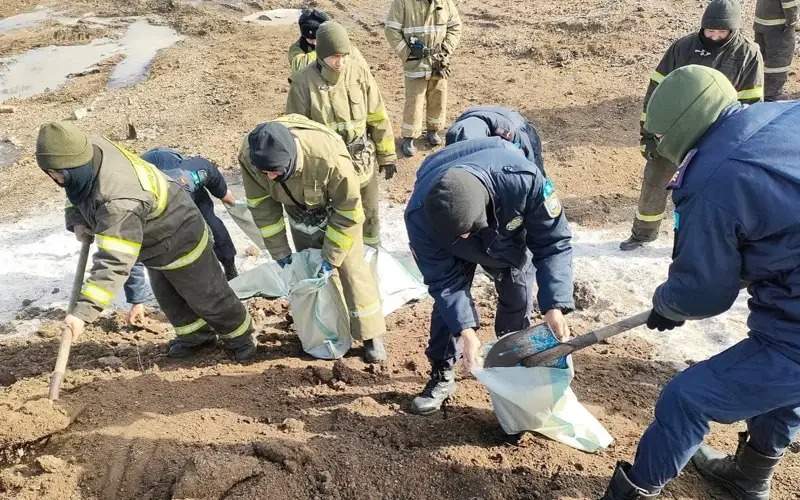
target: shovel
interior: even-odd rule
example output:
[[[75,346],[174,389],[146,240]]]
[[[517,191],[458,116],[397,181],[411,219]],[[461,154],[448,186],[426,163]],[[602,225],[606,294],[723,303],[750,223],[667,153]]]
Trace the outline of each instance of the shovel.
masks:
[[[603,340],[628,331],[646,323],[651,311],[648,310],[624,319],[611,325],[603,327],[580,336],[575,337],[544,350],[537,349],[535,338],[537,329],[541,329],[544,325],[540,325],[505,335],[495,343],[488,353],[484,365],[488,367],[508,367],[522,365],[528,367],[547,366],[550,362],[595,344]]]
[[[51,377],[49,388],[49,400],[54,401],[59,400],[59,394],[61,386],[66,370],[73,338],[71,329],[65,326],[62,332],[60,345],[55,368]],[[71,313],[75,306],[82,286],[84,274],[87,262],[92,239],[88,238],[83,241],[77,266],[67,310],[67,314]]]

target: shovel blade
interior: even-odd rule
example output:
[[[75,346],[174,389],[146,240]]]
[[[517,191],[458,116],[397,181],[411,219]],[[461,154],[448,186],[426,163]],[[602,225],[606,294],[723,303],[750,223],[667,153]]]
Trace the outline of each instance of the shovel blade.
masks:
[[[549,327],[545,324],[539,324],[524,330],[510,333],[500,338],[492,347],[487,354],[483,365],[488,368],[495,367],[508,367],[519,366],[525,358],[559,345],[559,341]],[[566,357],[560,357],[542,366],[558,368],[567,368]]]

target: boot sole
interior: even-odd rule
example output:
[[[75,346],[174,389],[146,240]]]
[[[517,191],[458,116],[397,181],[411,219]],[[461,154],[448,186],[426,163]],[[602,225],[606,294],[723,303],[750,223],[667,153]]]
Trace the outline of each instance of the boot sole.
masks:
[[[742,491],[739,487],[725,478],[714,473],[698,467],[693,458],[692,463],[702,477],[713,484],[722,488],[732,496],[736,500],[769,500],[769,493],[765,496],[754,496]]]

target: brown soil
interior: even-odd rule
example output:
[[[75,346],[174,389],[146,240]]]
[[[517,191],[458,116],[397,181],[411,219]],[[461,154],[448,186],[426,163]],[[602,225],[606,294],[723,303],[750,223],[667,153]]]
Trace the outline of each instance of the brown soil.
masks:
[[[409,401],[426,380],[427,362],[424,356],[431,301],[421,302],[389,317],[390,362],[374,368],[360,362],[357,349],[341,362],[318,361],[305,356],[286,316],[285,303],[259,300],[248,303],[258,325],[259,353],[254,363],[235,365],[221,349],[208,349],[193,362],[175,362],[163,356],[170,329],[154,315],[144,328],[128,328],[119,314],[98,322],[75,344],[61,402],[53,406],[43,400],[58,346],[56,312],[31,309],[24,314],[45,320],[39,336],[23,341],[0,341],[0,419],[4,423],[0,438],[0,498],[483,498],[598,498],[617,459],[632,459],[638,439],[651,417],[659,389],[675,371],[651,358],[649,345],[623,337],[576,355],[575,392],[617,439],[610,449],[592,456],[531,434],[512,444],[499,428],[484,389],[472,378],[463,379],[447,411],[427,418],[408,414]],[[591,226],[625,221],[634,202],[642,163],[636,147],[641,96],[648,74],[671,39],[695,28],[703,5],[687,0],[664,2],[585,0],[569,3],[465,0],[459,3],[466,26],[451,85],[450,117],[472,104],[499,102],[520,109],[541,128],[548,170],[556,179],[572,219]],[[285,49],[296,36],[292,27],[267,29],[238,22],[242,12],[210,1],[197,8],[168,0],[52,0],[51,4],[75,14],[160,16],[187,37],[156,60],[148,80],[132,88],[108,91],[105,87],[111,67],[74,79],[60,90],[14,103],[15,113],[0,115],[0,133],[19,141],[26,153],[14,166],[4,168],[0,192],[0,220],[15,220],[60,204],[63,195],[37,169],[32,155],[38,123],[69,116],[76,107],[90,108],[89,117],[78,123],[85,129],[124,141],[129,121],[135,125],[139,139],[124,142],[139,151],[161,144],[208,156],[235,174],[235,155],[242,136],[257,123],[280,115],[287,91]],[[351,27],[354,40],[371,62],[397,131],[402,104],[400,68],[383,40],[381,25],[389,0],[314,1]],[[0,57],[45,44],[75,42],[108,33],[49,25],[0,37]],[[666,489],[666,498],[725,498],[723,493],[709,488],[690,467]],[[575,331],[582,332],[614,319],[590,289],[582,289],[585,309],[570,317]],[[791,452],[777,474],[772,498],[794,499],[800,489],[800,458]],[[401,174],[385,186],[387,198],[401,204],[406,200],[421,156],[401,163]],[[737,426],[715,426],[708,441],[729,451],[735,447]],[[245,10],[299,6],[300,1],[226,2]],[[37,0],[6,0],[0,3],[0,17],[32,9]],[[488,326],[492,317],[492,295],[485,292],[478,301]],[[799,91],[795,77],[789,90]]]

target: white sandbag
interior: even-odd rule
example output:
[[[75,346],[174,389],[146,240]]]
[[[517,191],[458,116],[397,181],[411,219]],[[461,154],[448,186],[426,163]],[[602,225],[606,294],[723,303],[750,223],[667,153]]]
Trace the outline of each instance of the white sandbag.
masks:
[[[549,367],[537,367],[529,368],[524,366],[480,368],[474,369],[471,373],[489,390],[495,414],[503,430],[508,434],[517,434],[524,431],[533,431],[583,451],[594,452],[608,447],[613,440],[606,430],[577,399],[570,387],[574,374],[572,358],[568,356],[554,361]],[[559,342],[548,327],[543,325],[532,332],[528,339],[540,350],[555,346]],[[484,346],[484,352],[489,352],[492,343]]]
[[[246,203],[242,201],[237,201],[234,205],[223,204],[231,217],[234,221],[253,243],[259,247],[262,251],[266,249],[263,239],[258,228],[254,222],[250,211]]]
[[[290,311],[294,320],[296,330],[304,351],[318,359],[338,359],[345,355],[352,345],[348,312],[342,295],[335,283],[328,278],[317,278],[322,259],[319,251],[307,251],[293,254],[292,263],[281,270],[282,277],[289,285],[288,299]]]

